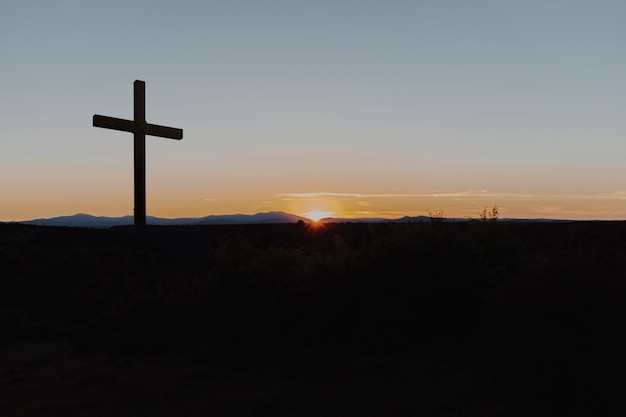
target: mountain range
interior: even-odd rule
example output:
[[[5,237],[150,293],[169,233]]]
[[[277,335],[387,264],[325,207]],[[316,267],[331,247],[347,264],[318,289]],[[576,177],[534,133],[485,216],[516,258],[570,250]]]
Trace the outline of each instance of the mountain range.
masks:
[[[202,225],[225,224],[248,224],[271,223],[295,223],[301,220],[308,222],[306,218],[282,212],[269,212],[250,215],[241,214],[227,215],[214,215],[198,218],[162,218],[151,216],[147,216],[146,221],[147,225],[157,225],[161,226],[176,225]],[[132,225],[134,221],[134,217],[129,215],[121,217],[94,216],[88,214],[81,213],[73,215],[50,218],[43,218],[19,222],[19,223],[44,226],[60,226],[79,227],[106,228],[116,226],[121,226]]]
[[[276,211],[255,214],[211,215],[198,218],[194,217],[188,218],[161,218],[148,215],[146,221],[148,225],[166,226],[179,225],[225,225],[248,224],[278,224],[304,222],[308,223],[312,221],[307,218],[283,212]],[[73,215],[50,218],[43,218],[18,222],[18,223],[43,226],[55,226],[101,228],[132,225],[135,219],[130,215],[119,217],[94,216],[88,214],[81,213]],[[396,219],[374,218],[336,218],[330,217],[319,220],[324,223],[376,223],[383,222],[402,223],[431,221],[430,216],[406,216]],[[502,219],[502,221],[529,222],[564,221],[548,219]],[[464,222],[469,220],[465,218],[447,218],[442,220],[446,222]]]
[[[245,214],[219,215],[211,215],[199,218],[163,218],[151,216],[147,216],[146,221],[148,225],[166,226],[175,225],[217,225],[250,224],[272,224],[295,223],[302,221],[308,223],[312,221],[308,218],[283,212],[275,211],[249,215]],[[132,225],[134,221],[133,216],[128,215],[120,217],[95,216],[82,213],[72,215],[21,221],[19,223],[32,225],[99,228],[105,228]],[[348,223],[409,222],[431,221],[428,216],[422,216],[410,217],[406,216],[398,219],[370,218],[336,218],[330,217],[319,220],[324,223]],[[446,221],[462,221],[465,219],[446,219]]]

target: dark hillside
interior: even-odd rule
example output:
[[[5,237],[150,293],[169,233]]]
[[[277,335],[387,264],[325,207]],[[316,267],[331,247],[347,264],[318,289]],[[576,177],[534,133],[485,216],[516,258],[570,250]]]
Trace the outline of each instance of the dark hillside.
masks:
[[[427,223],[328,224],[318,227],[303,224],[149,227],[139,236],[132,228],[88,229],[0,224],[0,387],[11,395],[0,400],[0,415],[165,415],[303,415],[498,416],[623,415],[626,361],[626,222],[510,223],[508,222]]]

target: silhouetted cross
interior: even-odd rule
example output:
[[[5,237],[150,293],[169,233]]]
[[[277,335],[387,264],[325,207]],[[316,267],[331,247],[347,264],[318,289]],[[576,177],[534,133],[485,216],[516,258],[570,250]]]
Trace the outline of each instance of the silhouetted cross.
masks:
[[[146,123],[145,118],[145,81],[136,80],[134,83],[134,120],[128,120],[99,115],[93,115],[93,126],[129,132],[134,134],[134,226],[143,227],[146,223],[145,167],[145,135],[156,136],[179,140],[183,138],[183,130],[169,127]]]

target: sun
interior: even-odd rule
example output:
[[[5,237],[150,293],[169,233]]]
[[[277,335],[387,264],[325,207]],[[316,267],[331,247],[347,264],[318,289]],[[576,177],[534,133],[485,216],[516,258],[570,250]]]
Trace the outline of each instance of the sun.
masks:
[[[330,211],[313,210],[302,214],[306,217],[311,220],[317,222],[322,219],[328,217],[329,217],[334,213]]]

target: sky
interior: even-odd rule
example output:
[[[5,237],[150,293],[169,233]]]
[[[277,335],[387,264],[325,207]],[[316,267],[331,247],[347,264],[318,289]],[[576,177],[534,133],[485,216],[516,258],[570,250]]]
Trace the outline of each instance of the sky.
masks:
[[[283,211],[299,215],[320,210],[338,217],[403,217],[444,210],[446,217],[478,217],[483,208],[498,205],[501,217],[577,219],[626,219],[626,24],[626,3],[622,0],[428,0],[367,0],[73,1],[1,0],[0,13],[0,222],[84,213],[117,217],[133,213],[133,139],[130,133],[92,127],[92,114],[133,119],[133,80],[146,81],[146,122],[184,129],[183,141],[146,137],[147,214],[162,217],[201,217],[206,215]]]

